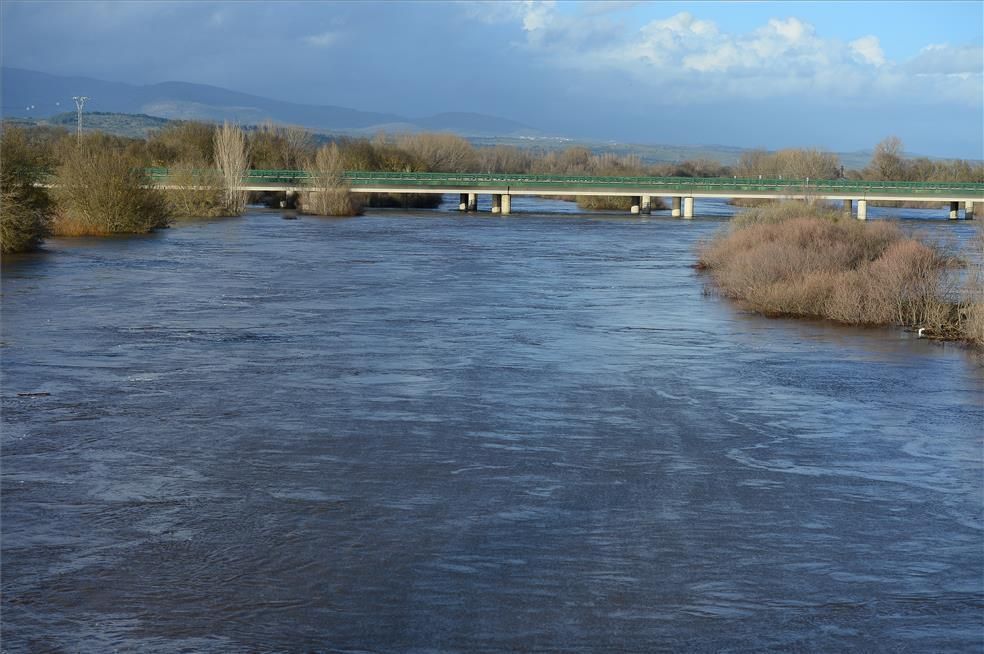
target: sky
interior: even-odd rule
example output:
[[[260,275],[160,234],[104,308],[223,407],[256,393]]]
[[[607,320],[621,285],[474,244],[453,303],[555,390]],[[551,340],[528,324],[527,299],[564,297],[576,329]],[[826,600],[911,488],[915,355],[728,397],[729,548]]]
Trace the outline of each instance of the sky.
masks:
[[[758,147],[818,147],[838,151],[868,149],[889,135],[899,136],[912,153],[984,159],[984,3],[980,2],[563,2],[152,2],[30,2],[2,0],[2,65],[139,84],[173,81],[204,83],[283,100],[420,116],[447,111],[471,111],[511,118],[549,134],[625,142]]]

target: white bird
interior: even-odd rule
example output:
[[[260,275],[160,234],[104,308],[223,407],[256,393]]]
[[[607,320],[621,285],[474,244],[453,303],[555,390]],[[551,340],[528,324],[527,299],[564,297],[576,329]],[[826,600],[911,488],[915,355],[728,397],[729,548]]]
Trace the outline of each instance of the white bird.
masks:
[[[917,337],[920,338],[924,338],[925,328],[918,328],[917,333]]]

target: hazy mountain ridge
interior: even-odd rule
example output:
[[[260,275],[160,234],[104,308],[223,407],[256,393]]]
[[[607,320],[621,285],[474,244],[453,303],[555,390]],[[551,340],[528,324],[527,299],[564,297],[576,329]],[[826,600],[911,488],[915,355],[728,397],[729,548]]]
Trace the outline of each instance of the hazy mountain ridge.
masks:
[[[254,124],[269,120],[279,123],[301,125],[315,130],[371,132],[399,125],[403,131],[424,130],[454,131],[466,135],[508,135],[537,134],[537,130],[518,122],[499,117],[473,113],[445,113],[419,118],[412,118],[390,113],[371,112],[330,105],[311,105],[281,101],[213,86],[183,82],[166,82],[143,86],[84,77],[59,76],[24,69],[3,67],[0,71],[0,88],[4,117],[44,118],[74,108],[72,96],[85,94],[91,98],[85,107],[94,111],[146,115],[171,119],[220,121],[225,120]]]
[[[551,150],[580,144],[594,151],[638,155],[645,163],[675,163],[690,159],[711,159],[726,165],[734,165],[743,153],[754,148],[723,145],[678,145],[633,143],[549,136],[521,123],[500,117],[468,112],[446,112],[420,118],[411,118],[397,114],[370,112],[330,105],[309,105],[280,101],[212,86],[181,82],[167,82],[143,86],[84,77],[59,76],[24,69],[3,67],[0,71],[0,92],[4,118],[28,117],[30,121],[74,127],[73,95],[86,94],[92,99],[87,103],[85,127],[126,136],[144,137],[170,120],[232,121],[254,126],[268,120],[283,124],[297,124],[325,134],[370,135],[377,132],[450,131],[463,135],[477,145],[511,145]],[[846,169],[862,169],[871,160],[872,150],[836,153]],[[57,114],[71,112],[71,117]]]

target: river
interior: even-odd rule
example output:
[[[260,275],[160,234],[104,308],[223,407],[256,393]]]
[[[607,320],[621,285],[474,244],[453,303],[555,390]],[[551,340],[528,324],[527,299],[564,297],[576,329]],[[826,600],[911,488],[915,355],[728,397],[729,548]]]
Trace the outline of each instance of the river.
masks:
[[[725,222],[726,204],[704,203],[705,217],[692,220],[578,214],[568,203],[517,198],[512,217],[383,209],[355,219],[282,219],[280,213],[254,209],[241,219],[193,221],[146,237],[52,240],[43,253],[7,258],[2,269],[2,635],[4,652],[813,651],[981,651],[984,647],[984,371],[975,356],[960,346],[923,341],[895,329],[862,329],[749,315],[705,292],[692,250]],[[918,214],[908,224],[959,243],[975,229],[971,223],[922,220]]]

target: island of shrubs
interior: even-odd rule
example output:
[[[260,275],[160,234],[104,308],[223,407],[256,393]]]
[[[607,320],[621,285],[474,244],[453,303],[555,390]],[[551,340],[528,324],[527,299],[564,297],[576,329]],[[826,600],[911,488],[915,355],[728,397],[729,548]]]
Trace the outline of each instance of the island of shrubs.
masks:
[[[698,267],[709,275],[712,287],[722,295],[737,301],[745,308],[765,315],[821,318],[854,325],[894,325],[923,330],[924,335],[947,340],[965,340],[984,346],[984,272],[979,261],[968,265],[940,249],[903,232],[898,226],[885,222],[863,223],[822,204],[789,202],[745,210],[731,221],[726,229],[698,249]],[[984,239],[978,233],[977,241],[984,247]]]

